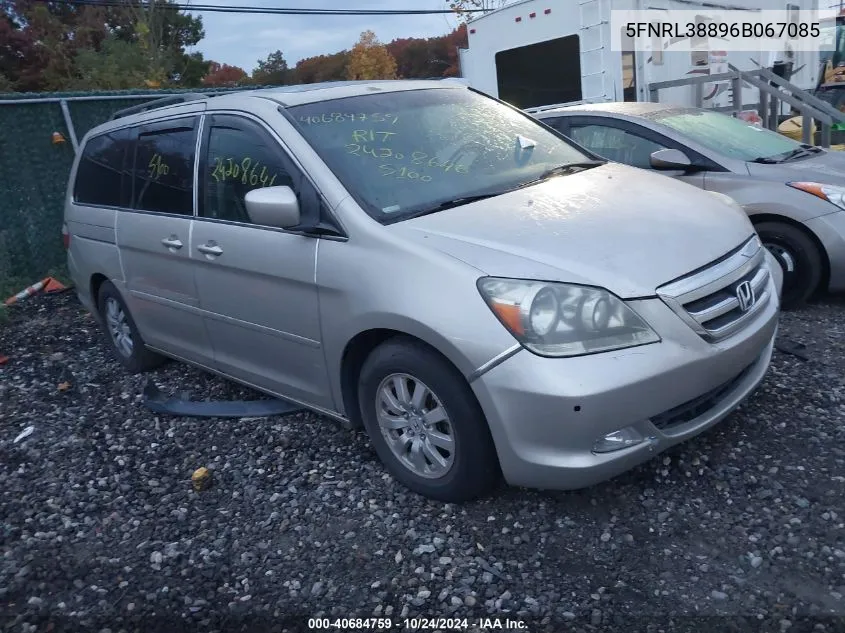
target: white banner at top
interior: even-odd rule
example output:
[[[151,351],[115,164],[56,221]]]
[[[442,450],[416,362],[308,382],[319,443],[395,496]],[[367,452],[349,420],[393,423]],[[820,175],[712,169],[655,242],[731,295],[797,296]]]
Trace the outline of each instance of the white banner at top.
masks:
[[[723,9],[703,7],[695,10],[611,10],[611,51],[678,51],[685,52],[719,50],[726,51],[768,52],[799,51],[832,51],[835,46],[836,9],[747,10]]]

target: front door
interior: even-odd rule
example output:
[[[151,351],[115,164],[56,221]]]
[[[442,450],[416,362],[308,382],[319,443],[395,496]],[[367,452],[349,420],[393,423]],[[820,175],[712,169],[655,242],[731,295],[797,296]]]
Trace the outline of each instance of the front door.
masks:
[[[138,129],[132,161],[132,209],[117,214],[116,233],[125,280],[125,298],[142,337],[147,344],[188,360],[207,364],[211,363],[211,350],[199,308],[199,297],[194,279],[193,262],[189,244],[194,208],[194,193],[193,182],[196,140],[199,117],[193,116],[147,124]]]
[[[318,295],[315,279],[318,239],[252,223],[246,209],[244,199],[247,192],[258,187],[289,186],[297,193],[301,205],[312,204],[314,191],[272,133],[256,120],[228,114],[213,114],[206,117],[201,151],[199,211],[191,242],[192,253],[199,258],[196,270],[196,280],[205,321],[213,344],[216,367],[232,376],[307,404],[333,409],[321,341]]]
[[[582,146],[609,160],[644,169],[651,170],[650,157],[653,152],[664,149],[679,149],[692,158],[690,150],[645,127],[625,121],[614,120],[604,117],[560,117],[552,125]],[[687,172],[679,171],[662,171],[658,173],[677,178],[700,188],[705,185],[702,171]]]

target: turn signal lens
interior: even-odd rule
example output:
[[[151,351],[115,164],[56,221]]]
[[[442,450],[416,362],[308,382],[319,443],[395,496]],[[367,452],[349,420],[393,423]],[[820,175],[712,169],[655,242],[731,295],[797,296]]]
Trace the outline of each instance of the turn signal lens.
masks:
[[[626,427],[617,431],[608,434],[594,443],[593,450],[594,453],[608,453],[627,448],[642,443],[645,439],[641,433],[632,427]]]

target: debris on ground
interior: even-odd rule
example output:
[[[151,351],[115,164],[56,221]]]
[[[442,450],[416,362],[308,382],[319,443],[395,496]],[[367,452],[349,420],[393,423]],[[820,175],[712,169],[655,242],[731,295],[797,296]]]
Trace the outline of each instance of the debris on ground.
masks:
[[[301,411],[303,407],[278,399],[211,401],[193,401],[189,399],[189,394],[184,393],[179,397],[167,398],[150,379],[143,390],[143,402],[147,408],[157,413],[187,417],[226,418],[263,418],[269,416],[289,414]]]
[[[51,294],[62,292],[69,289],[66,286],[54,278],[48,277],[24,289],[18,293],[6,299],[3,304],[10,306],[24,299],[32,296],[40,292]]]
[[[14,438],[13,443],[14,445],[33,434],[35,427],[31,425],[27,427]]]
[[[794,356],[802,360],[807,361],[811,359],[805,351],[807,349],[804,343],[789,341],[790,340],[779,339],[776,343],[776,349],[780,352]]]
[[[198,492],[206,490],[210,487],[212,479],[211,471],[205,467],[197,468],[192,475],[192,485],[194,490]]]
[[[812,353],[811,363],[775,350],[770,371],[752,397],[736,412],[708,431],[605,483],[568,493],[502,488],[488,498],[464,505],[439,503],[410,493],[385,471],[363,431],[348,431],[326,418],[306,411],[251,420],[164,416],[145,407],[142,393],[149,378],[167,395],[189,390],[195,400],[240,401],[266,396],[178,362],[167,362],[148,376],[129,375],[116,362],[96,322],[86,316],[72,293],[34,296],[9,312],[10,322],[0,328],[0,349],[14,359],[0,374],[0,631],[44,631],[52,617],[57,631],[306,632],[307,618],[391,618],[395,627],[405,617],[499,618],[525,622],[530,633],[645,631],[747,632],[842,633],[845,610],[845,301],[835,298],[781,315],[780,335],[804,343]],[[200,465],[213,473],[212,487],[198,494],[187,480]],[[33,437],[12,445],[13,438],[27,425],[37,426]],[[67,378],[75,388],[59,395],[55,386]]]

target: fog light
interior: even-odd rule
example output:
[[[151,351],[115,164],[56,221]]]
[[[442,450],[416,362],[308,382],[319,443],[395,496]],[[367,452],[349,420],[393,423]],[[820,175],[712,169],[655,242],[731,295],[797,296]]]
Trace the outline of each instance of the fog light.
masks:
[[[608,434],[596,441],[592,449],[594,453],[608,453],[630,447],[642,443],[645,439],[641,433],[632,427],[626,427],[617,431]]]

